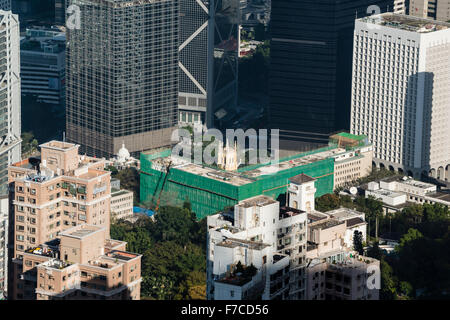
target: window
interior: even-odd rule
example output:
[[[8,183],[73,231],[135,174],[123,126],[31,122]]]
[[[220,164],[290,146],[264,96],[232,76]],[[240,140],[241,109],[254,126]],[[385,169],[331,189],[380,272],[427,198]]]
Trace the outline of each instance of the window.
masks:
[[[230,297],[234,297],[234,292],[232,289],[230,292]]]

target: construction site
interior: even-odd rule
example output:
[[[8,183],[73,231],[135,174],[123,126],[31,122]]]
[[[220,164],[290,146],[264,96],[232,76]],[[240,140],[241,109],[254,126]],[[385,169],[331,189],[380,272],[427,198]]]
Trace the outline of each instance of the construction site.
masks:
[[[335,136],[330,140],[329,146],[319,149],[282,158],[275,163],[263,164],[241,167],[231,171],[212,166],[195,164],[181,157],[175,157],[171,155],[171,149],[166,149],[158,152],[141,154],[140,198],[142,202],[156,212],[161,204],[173,206],[181,206],[185,201],[189,202],[198,219],[214,214],[236,204],[240,201],[259,195],[265,195],[284,203],[288,184],[288,179],[299,174],[303,173],[316,179],[316,197],[333,192],[334,184],[334,169],[336,158],[343,154],[360,146],[360,142],[350,145],[346,142],[352,138],[344,135],[340,138]]]

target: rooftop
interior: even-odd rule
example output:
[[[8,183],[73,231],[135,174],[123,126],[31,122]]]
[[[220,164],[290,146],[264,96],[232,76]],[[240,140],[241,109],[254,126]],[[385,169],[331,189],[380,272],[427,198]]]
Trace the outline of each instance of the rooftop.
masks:
[[[347,226],[347,227],[351,227],[363,224],[367,224],[367,222],[365,222],[362,218],[358,217],[354,218],[352,218],[348,220],[346,220]]]
[[[253,165],[240,168],[236,171],[232,172],[222,170],[218,168],[200,164],[195,164],[176,157],[171,157],[168,152],[161,152],[158,154],[148,154],[153,169],[165,172],[169,163],[171,163],[171,168],[191,173],[196,175],[223,182],[236,186],[240,186],[254,182],[262,177],[282,171],[310,164],[332,158],[332,157],[347,151],[343,148],[339,148],[331,144],[330,146],[305,153],[298,153],[292,156],[280,159],[279,163]]]
[[[270,246],[269,244],[265,244],[261,242],[250,241],[246,240],[245,240],[229,238],[216,245],[218,246],[227,247],[229,248],[244,247],[251,249],[257,250],[261,250],[265,248]]]
[[[66,236],[75,238],[82,239],[90,235],[103,229],[105,229],[104,228],[92,225],[84,224],[82,224],[66,230],[60,233],[61,236]]]
[[[301,184],[314,181],[317,180],[307,175],[302,173],[302,174],[297,175],[289,179],[289,181],[294,183],[297,184]]]
[[[279,219],[281,220],[287,218],[288,218],[302,214],[307,212],[296,209],[288,207],[281,207],[280,210]]]
[[[342,221],[343,220],[347,220],[352,218],[359,217],[362,215],[364,215],[365,214],[348,208],[346,208],[342,207],[344,208],[334,209],[336,210],[327,211],[326,214],[332,216],[332,217]]]
[[[265,206],[276,203],[278,201],[276,201],[271,198],[267,196],[260,195],[255,197],[244,200],[239,202],[239,206],[246,208],[255,207],[253,206],[258,206],[260,207]]]
[[[330,219],[323,222],[321,222],[315,225],[310,226],[310,227],[312,230],[317,229],[326,229],[334,227],[341,224],[345,223],[346,222],[336,220],[334,219]]]
[[[124,251],[116,250],[114,250],[106,254],[107,257],[110,257],[116,259],[123,260],[127,261],[135,258],[139,256],[139,254],[132,253]]]
[[[444,192],[440,191],[442,192],[436,192],[431,194],[427,194],[427,196],[437,199],[441,200],[442,201],[450,202],[450,192]]]
[[[434,20],[421,18],[410,16],[391,13],[383,13],[385,14],[374,15],[359,19],[361,21],[379,25],[383,26],[402,30],[407,31],[419,33],[429,33],[444,30],[450,28],[450,23],[443,22]]]
[[[368,190],[365,192],[370,192],[380,196],[384,196],[388,197],[393,198],[404,196],[404,194],[402,193],[392,191],[385,189],[379,189],[377,190]]]
[[[314,211],[307,214],[308,222],[309,223],[311,223],[325,219],[328,219],[328,216],[325,214],[320,212]]]

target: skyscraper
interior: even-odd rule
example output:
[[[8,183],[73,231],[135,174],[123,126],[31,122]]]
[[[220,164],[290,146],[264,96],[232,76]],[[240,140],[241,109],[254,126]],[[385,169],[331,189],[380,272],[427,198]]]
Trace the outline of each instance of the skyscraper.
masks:
[[[450,89],[450,24],[433,20],[393,14],[386,14],[357,20],[355,25],[353,65],[353,80],[351,118],[351,133],[366,135],[374,146],[374,160],[377,165],[391,169],[406,172],[417,177],[430,175],[434,178],[444,181],[450,180],[450,140],[449,136],[450,126],[450,110],[448,104]]]
[[[66,14],[66,0],[55,0],[55,23],[59,25],[63,25],[65,24]]]
[[[145,0],[141,1],[119,0],[106,0],[90,1],[72,0],[69,4],[78,5],[81,15],[79,29],[68,30],[67,62],[66,72],[67,136],[68,140],[81,145],[81,152],[97,156],[110,156],[116,153],[124,143],[131,153],[135,154],[141,151],[170,145],[172,132],[178,121],[178,25],[179,15],[178,0]]]
[[[18,16],[6,11],[0,11],[0,195],[7,195],[8,186],[7,188],[8,175],[7,168],[9,164],[19,161],[21,157],[21,105],[20,72],[20,52],[19,25]]]
[[[330,133],[350,128],[350,102],[352,59],[352,41],[355,17],[362,17],[375,12],[375,4],[381,12],[393,9],[394,0],[345,0],[341,1],[331,0],[272,0],[271,29],[272,36],[271,47],[270,86],[270,106],[269,115],[271,128],[280,129],[280,138],[298,140],[313,143],[326,143]]]
[[[179,66],[179,118],[182,123],[197,123],[202,122],[213,128],[216,118],[215,113],[222,108],[230,110],[236,106],[237,100],[238,59],[239,55],[239,29],[240,9],[238,0],[180,0]]]

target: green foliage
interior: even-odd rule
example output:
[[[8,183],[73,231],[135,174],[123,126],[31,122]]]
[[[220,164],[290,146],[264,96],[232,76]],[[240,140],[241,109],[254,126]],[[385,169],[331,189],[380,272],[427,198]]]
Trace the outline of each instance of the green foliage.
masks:
[[[361,255],[363,255],[364,251],[362,241],[362,232],[356,230],[354,231],[353,240],[353,249],[359,253]]]
[[[448,288],[450,288],[450,249],[450,218],[448,208],[440,205],[432,205],[427,204],[408,207],[392,216],[392,229],[401,234],[399,244],[395,250],[395,255],[385,257],[385,263],[391,266],[393,276],[399,280],[395,287],[394,297],[387,296],[391,298],[408,299],[416,297],[417,290],[423,292],[416,298],[423,299],[437,299],[448,298]],[[382,287],[385,293],[391,289]]]
[[[382,252],[379,246],[379,242],[377,241],[375,242],[374,242],[372,246],[368,249],[367,255],[370,257],[374,258],[378,260],[380,260],[382,255]]]
[[[324,212],[332,210],[337,209],[340,207],[340,199],[337,195],[333,194],[326,194],[318,198],[316,198],[315,203],[315,209],[319,211]]]
[[[391,300],[395,299],[397,292],[397,280],[393,274],[393,270],[391,266],[384,260],[386,259],[381,259],[380,264],[381,279],[381,283],[380,298],[383,300]]]
[[[143,298],[164,299],[204,299],[206,295],[206,258],[205,254],[206,238],[206,219],[197,222],[195,213],[191,212],[189,203],[185,203],[184,208],[166,207],[161,207],[159,212],[155,216],[155,222],[146,217],[141,218],[134,224],[125,221],[121,221],[111,224],[111,238],[129,242],[127,250],[143,254],[142,263],[142,272],[143,280],[141,293]]]
[[[33,133],[31,132],[23,132],[21,136],[22,142],[22,155],[27,156],[31,155],[32,153],[36,152],[39,144],[37,140],[34,137]]]
[[[110,165],[106,167],[105,170],[110,171],[111,171],[111,175],[114,176],[116,176],[119,172],[117,168],[111,165]]]
[[[118,172],[117,174],[113,175],[113,177],[119,179],[120,181],[121,188],[124,189],[128,190],[133,191],[135,203],[139,203],[139,199],[140,177],[139,173],[137,169],[133,167],[129,168],[127,168]]]

